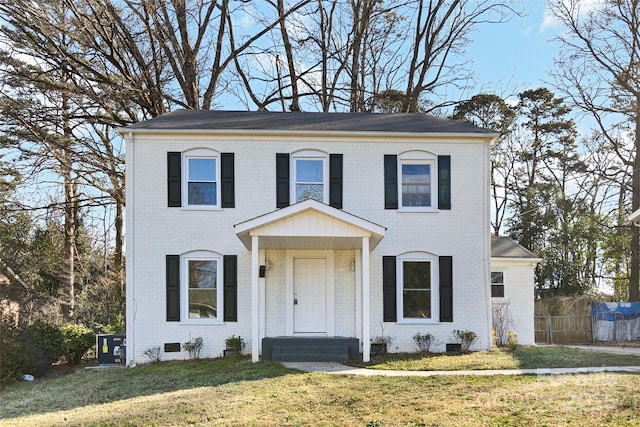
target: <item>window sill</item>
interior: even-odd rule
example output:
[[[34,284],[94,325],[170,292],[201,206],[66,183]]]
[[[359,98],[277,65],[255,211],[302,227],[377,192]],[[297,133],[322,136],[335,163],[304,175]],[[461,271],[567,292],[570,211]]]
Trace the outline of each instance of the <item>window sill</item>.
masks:
[[[182,205],[181,210],[188,211],[221,211],[222,209],[221,207],[215,206],[183,206]]]
[[[439,324],[442,322],[432,319],[404,319],[396,322],[397,324],[402,325],[421,325],[430,324],[434,325]]]
[[[440,210],[435,208],[427,207],[399,207],[397,211],[399,212],[403,212],[424,213],[435,213],[440,212]]]
[[[180,323],[182,325],[187,325],[191,326],[196,325],[210,326],[214,325],[219,326],[224,325],[224,321],[222,321],[215,319],[188,319],[184,320],[181,320]]]

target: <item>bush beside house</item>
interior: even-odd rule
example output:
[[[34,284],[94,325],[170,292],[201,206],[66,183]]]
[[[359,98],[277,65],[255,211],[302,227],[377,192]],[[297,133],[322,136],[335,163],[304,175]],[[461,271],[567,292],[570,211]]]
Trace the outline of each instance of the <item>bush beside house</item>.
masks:
[[[1,328],[0,341],[0,383],[7,383],[20,379],[23,374],[30,374],[41,376],[51,368],[52,363],[57,362],[64,356],[69,363],[79,364],[86,352],[95,345],[95,335],[92,330],[82,325],[68,323],[59,327],[42,319],[38,319],[29,325],[21,325],[17,327],[9,326],[6,321],[2,322]]]

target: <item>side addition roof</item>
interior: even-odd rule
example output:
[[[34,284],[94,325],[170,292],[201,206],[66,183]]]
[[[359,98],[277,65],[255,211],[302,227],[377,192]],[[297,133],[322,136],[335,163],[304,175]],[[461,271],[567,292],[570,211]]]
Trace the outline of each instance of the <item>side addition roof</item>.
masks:
[[[494,138],[499,135],[495,132],[477,127],[472,124],[440,118],[420,113],[340,113],[294,112],[242,111],[184,110],[179,110],[119,129],[123,133],[134,131],[251,131],[334,132],[423,133],[448,134],[469,134]]]
[[[506,258],[521,259],[542,260],[532,252],[519,244],[511,238],[504,236],[491,236],[491,258]]]

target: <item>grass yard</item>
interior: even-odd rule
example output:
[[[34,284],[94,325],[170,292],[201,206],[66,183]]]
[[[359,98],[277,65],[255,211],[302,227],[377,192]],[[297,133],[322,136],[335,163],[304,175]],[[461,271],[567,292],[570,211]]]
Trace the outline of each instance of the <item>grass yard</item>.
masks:
[[[629,374],[603,374],[559,376],[502,376],[486,377],[456,376],[421,378],[411,377],[360,377],[319,373],[309,374],[287,369],[276,363],[253,363],[245,359],[219,359],[184,362],[164,362],[130,369],[124,368],[87,370],[57,378],[12,384],[0,391],[0,425],[15,426],[56,425],[155,425],[365,425],[369,426],[468,425],[640,425],[640,376]],[[440,356],[448,358],[450,366],[468,356]],[[614,356],[599,354],[600,360],[606,364]]]
[[[640,357],[631,355],[615,355],[589,351],[560,346],[520,346],[515,351],[499,350],[487,352],[475,352],[467,354],[455,355],[427,354],[421,355],[413,353],[403,354],[389,354],[372,358],[371,363],[353,365],[373,369],[424,371],[477,370],[510,369],[559,368],[597,367],[602,366],[640,366]]]

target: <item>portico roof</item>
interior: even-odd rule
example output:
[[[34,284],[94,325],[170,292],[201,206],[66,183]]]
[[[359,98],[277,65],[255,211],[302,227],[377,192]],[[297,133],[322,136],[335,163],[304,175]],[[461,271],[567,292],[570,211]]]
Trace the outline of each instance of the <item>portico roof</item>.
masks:
[[[636,223],[640,222],[640,209],[639,209],[635,211],[628,216],[628,220],[634,223]]]
[[[252,246],[252,236],[260,236],[259,248],[270,249],[330,249],[339,250],[358,249],[362,247],[362,238],[368,237],[371,251],[381,241],[385,234],[387,228],[344,211],[319,202],[315,200],[307,200],[284,208],[269,212],[235,225],[236,234],[249,251]]]

